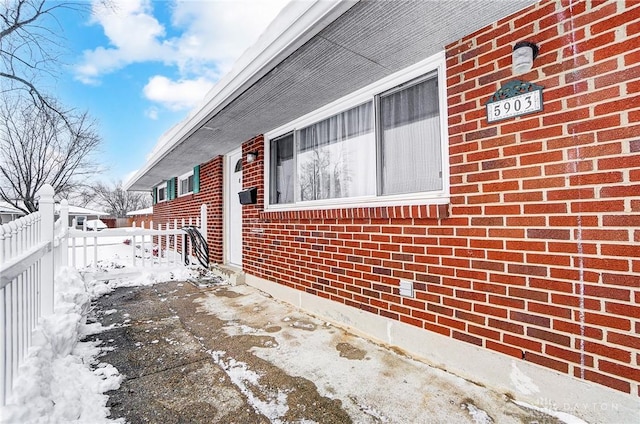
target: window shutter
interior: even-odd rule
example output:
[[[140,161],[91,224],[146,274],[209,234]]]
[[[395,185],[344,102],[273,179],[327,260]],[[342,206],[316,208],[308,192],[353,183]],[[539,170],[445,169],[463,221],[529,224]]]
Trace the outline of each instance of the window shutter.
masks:
[[[193,168],[193,193],[199,193],[200,189],[200,165],[198,165]]]
[[[152,190],[152,203],[154,206],[157,202],[157,189],[155,186]]]
[[[167,190],[166,196],[167,200],[172,200],[176,198],[177,191],[176,188],[176,178],[172,178],[168,180],[167,181],[167,185],[166,192]]]
[[[175,178],[172,178],[167,181],[168,187],[168,200],[172,200],[177,198],[177,177],[173,177]]]

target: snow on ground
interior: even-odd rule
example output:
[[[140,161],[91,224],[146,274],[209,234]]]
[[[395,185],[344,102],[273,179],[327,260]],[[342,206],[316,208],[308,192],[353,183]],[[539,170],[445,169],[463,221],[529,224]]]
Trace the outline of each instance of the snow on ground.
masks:
[[[143,254],[147,263],[166,261],[166,255],[159,260],[150,253],[123,242],[126,238],[100,239],[97,254],[87,249],[89,266],[78,271],[65,267],[56,279],[56,306],[54,314],[42,320],[28,357],[21,366],[19,375],[14,385],[14,392],[0,412],[1,423],[124,423],[123,419],[110,421],[105,392],[118,389],[122,378],[113,366],[100,362],[100,342],[80,342],[85,336],[98,333],[104,330],[99,323],[87,325],[86,320],[91,300],[122,286],[130,287],[171,280],[182,280],[193,276],[194,271],[180,264],[159,263],[153,270],[140,267]],[[327,364],[320,360],[324,356],[316,354],[332,342],[317,335],[312,336],[316,327],[331,324],[311,321],[298,314],[281,318],[285,325],[310,332],[304,343],[284,349],[282,340],[275,349],[256,349],[261,357],[288,367],[293,363],[298,364],[288,370],[296,374],[318,379],[320,393],[328,397],[333,393],[357,393],[368,388],[361,383],[374,375],[384,387],[386,377],[375,360],[371,360],[377,353],[369,350],[365,361],[355,361],[345,358]],[[256,384],[257,375],[246,364],[226,356],[224,352],[207,352],[225,370],[235,384],[249,397],[248,387]],[[264,399],[249,399],[257,409],[276,424],[287,411],[286,394],[276,390]],[[381,423],[390,422],[389,418],[378,406],[385,404],[385,392],[366,395],[367,402],[361,397],[351,396],[353,406]],[[345,379],[338,385],[322,385],[322,370],[326,367],[343,367],[344,375],[354,374],[361,366],[368,377],[361,379]],[[463,405],[475,423],[487,424],[493,422],[487,412],[468,402]],[[406,372],[403,383],[407,393],[418,393],[427,389],[411,372]],[[229,317],[213,298],[201,306],[216,309],[222,318],[232,322],[236,312],[229,310]],[[251,334],[261,331],[249,325],[243,324],[228,328],[230,333]],[[544,410],[568,423],[582,423],[575,417],[554,411]],[[81,264],[84,260],[84,247],[76,247],[76,259]],[[435,391],[431,395],[431,402],[448,402]],[[447,383],[454,386],[461,384],[461,379],[450,375]],[[416,417],[404,417],[405,411],[400,408],[393,412],[396,419]],[[137,258],[138,266],[133,266],[134,255],[141,255]],[[286,361],[293,357],[297,358],[296,362]],[[92,262],[96,256],[104,259]]]
[[[118,235],[110,235],[111,233],[122,234],[127,234],[127,229],[112,230],[108,229],[97,233],[87,232],[87,237],[75,238],[75,244],[69,243],[69,264],[74,265],[78,268],[91,267],[96,261],[103,262],[108,259],[112,260],[121,265],[134,266],[134,255],[135,257],[135,265],[139,266],[153,263],[159,265],[170,265],[176,262],[181,262],[180,255],[171,250],[167,251],[166,239],[162,237],[162,255],[158,257],[158,245],[151,242],[150,236],[145,236],[143,240],[142,236]]]
[[[425,422],[422,408],[407,407],[407,402],[414,404],[427,403],[433,422],[466,422],[463,415],[467,415],[474,424],[490,424],[504,421],[492,419],[492,416],[505,418],[505,411],[495,409],[502,405],[501,396],[456,376],[393,352],[386,347],[343,332],[330,323],[287,308],[280,302],[262,302],[260,294],[247,286],[236,286],[231,289],[242,296],[220,296],[210,295],[197,300],[201,313],[209,313],[226,322],[224,329],[230,337],[248,334],[267,337],[273,341],[251,348],[254,354],[292,375],[314,381],[321,396],[343,400],[341,407],[352,417],[363,419],[356,422],[399,423]],[[232,360],[225,356],[225,352],[209,352],[242,391],[254,372],[245,363],[234,363],[230,366],[224,366]],[[277,424],[287,410],[278,410],[278,393],[272,393],[267,402],[254,406]],[[587,424],[580,419],[569,414],[550,409],[541,409],[518,403],[524,407],[557,417],[561,423]],[[452,405],[458,405],[465,413],[452,418]],[[461,404],[454,393],[468,397]],[[350,377],[336,379],[336,375]],[[373,380],[376,384],[362,384]],[[270,328],[279,328],[274,333]],[[261,385],[259,380],[253,385]]]
[[[75,263],[85,281],[89,281],[87,289],[93,298],[110,292],[118,287],[129,287],[154,284],[158,282],[189,278],[193,271],[183,265],[179,254],[171,250],[166,250],[163,241],[163,249],[152,243],[147,236],[144,240],[139,236],[134,239],[129,236],[120,236],[104,237],[103,233],[98,238],[88,237],[86,249],[81,239],[75,246],[69,245],[69,264]],[[101,232],[106,234],[109,229]],[[159,251],[163,252],[158,256]]]
[[[57,422],[80,423],[98,423],[107,422],[108,410],[106,404],[108,397],[103,393],[119,387],[120,377],[116,369],[110,365],[101,363],[97,359],[101,351],[96,342],[79,342],[80,338],[100,328],[85,325],[85,318],[90,306],[91,299],[79,274],[74,270],[65,267],[56,279],[56,305],[54,314],[43,318],[34,336],[34,342],[27,358],[20,367],[13,392],[1,414],[3,422],[12,423],[42,423]]]
[[[28,355],[20,367],[18,376],[14,383],[13,392],[0,412],[0,423],[90,423],[94,424],[120,422],[125,421],[108,419],[109,411],[106,405],[108,398],[104,393],[118,388],[122,378],[114,367],[99,360],[101,349],[98,342],[80,342],[83,337],[103,331],[100,324],[86,324],[86,317],[90,307],[91,299],[109,292],[120,286],[134,286],[152,284],[177,278],[183,279],[191,276],[193,271],[180,264],[161,264],[152,270],[133,266],[134,247],[123,243],[125,237],[99,239],[98,258],[107,258],[78,271],[72,268],[63,268],[55,280],[55,313],[43,318],[34,334],[33,343]],[[81,264],[84,260],[84,247],[76,247],[76,260]],[[147,251],[146,260],[148,264],[155,259]],[[69,247],[71,258],[74,248]],[[141,266],[141,257],[136,259]],[[102,277],[94,280],[94,276]]]

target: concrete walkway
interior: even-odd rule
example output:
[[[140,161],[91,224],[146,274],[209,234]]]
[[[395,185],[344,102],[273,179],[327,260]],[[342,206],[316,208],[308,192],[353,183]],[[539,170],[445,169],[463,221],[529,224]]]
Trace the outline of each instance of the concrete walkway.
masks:
[[[170,282],[148,287],[121,288],[97,300],[93,319],[113,328],[91,337],[101,339],[108,352],[99,360],[114,365],[124,377],[120,389],[109,393],[112,418],[124,417],[129,423],[462,423],[558,423],[555,418],[517,406],[507,397],[411,359],[402,354],[350,334],[247,286],[232,287],[224,285],[201,288],[186,282]]]

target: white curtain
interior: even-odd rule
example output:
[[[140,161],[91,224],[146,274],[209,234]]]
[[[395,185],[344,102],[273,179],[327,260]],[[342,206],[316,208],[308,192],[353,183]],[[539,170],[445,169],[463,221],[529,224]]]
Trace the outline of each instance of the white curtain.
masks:
[[[298,131],[297,166],[301,201],[363,196],[375,194],[375,138],[373,130],[373,104],[369,102],[302,129]]]
[[[395,194],[438,190],[442,188],[441,148],[440,137],[440,124],[438,108],[437,78],[430,79],[380,98],[380,108],[382,132],[381,136],[382,194]]]

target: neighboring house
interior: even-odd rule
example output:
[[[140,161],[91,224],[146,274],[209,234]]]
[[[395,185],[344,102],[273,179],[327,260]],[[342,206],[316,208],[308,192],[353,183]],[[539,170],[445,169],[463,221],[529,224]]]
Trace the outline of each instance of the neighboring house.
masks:
[[[4,224],[12,221],[21,217],[25,215],[23,212],[11,205],[6,202],[0,202],[0,224]]]
[[[90,220],[95,220],[108,215],[109,214],[104,212],[76,206],[69,205],[69,220],[68,225],[72,227],[74,219],[76,220],[76,228],[81,229],[85,221]],[[57,216],[60,212],[60,205],[59,203],[55,205],[55,210]]]
[[[153,191],[153,222],[198,215],[201,203],[207,203],[210,260],[244,271],[247,283],[317,314],[422,357],[454,373],[489,384],[530,403],[579,413],[587,418],[622,422],[637,418],[640,401],[640,2],[618,1],[543,1],[293,2],[209,94],[203,105],[165,135],[148,163],[128,182],[128,189]],[[500,102],[496,92],[515,79],[542,87],[540,111],[510,118],[509,112],[526,107],[536,111],[535,96]],[[540,50],[531,70],[519,76],[512,71],[512,50],[521,40],[535,43]]]
[[[141,222],[149,222],[153,220],[153,207],[148,207],[150,208],[146,208],[134,211],[128,212],[127,215],[128,226],[132,226],[134,222],[139,226]]]
[[[78,228],[81,228],[85,220],[94,220],[108,215],[107,213],[86,208],[69,205],[69,220],[68,224],[70,227],[73,223],[73,220],[76,219]],[[0,202],[0,224],[6,223],[25,215],[23,212],[12,206],[4,202]],[[57,217],[60,212],[60,205],[58,202],[55,206],[55,211]]]

